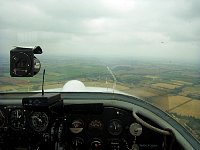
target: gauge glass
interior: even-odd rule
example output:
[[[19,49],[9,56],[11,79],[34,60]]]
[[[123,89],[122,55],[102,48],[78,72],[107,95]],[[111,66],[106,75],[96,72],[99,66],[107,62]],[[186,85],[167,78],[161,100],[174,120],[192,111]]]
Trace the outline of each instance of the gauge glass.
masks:
[[[82,132],[83,128],[84,125],[82,120],[79,119],[77,120],[72,121],[70,128],[70,130],[71,132],[76,134]]]
[[[89,128],[94,129],[101,129],[103,126],[101,121],[99,120],[92,120],[89,124]]]
[[[30,72],[31,66],[31,61],[29,57],[26,53],[20,52],[19,54],[15,54],[12,59],[13,59],[14,64],[13,64],[14,66],[13,71],[14,75],[19,76],[25,76]]]
[[[91,143],[91,149],[94,150],[101,150],[102,148],[102,142],[98,139],[94,139]]]
[[[142,133],[142,126],[139,124],[137,123],[133,123],[131,124],[129,129],[131,134],[134,136],[140,136]]]
[[[30,125],[34,131],[40,132],[44,131],[47,127],[49,122],[47,114],[44,112],[35,112],[31,115],[30,120]]]
[[[84,144],[84,140],[82,138],[78,137],[76,137],[76,138],[72,140],[70,147],[70,149],[75,149],[73,150],[77,149],[76,150],[82,149]]]
[[[116,119],[112,120],[111,120],[108,125],[108,132],[112,135],[117,135],[121,134],[121,133],[123,129],[121,121],[120,121]]]
[[[2,111],[0,109],[0,127],[3,127],[5,122],[5,117]]]
[[[10,119],[11,127],[14,129],[19,130],[24,128],[25,127],[26,119],[25,114],[24,116],[24,111],[20,109],[16,109],[12,111],[11,110]]]

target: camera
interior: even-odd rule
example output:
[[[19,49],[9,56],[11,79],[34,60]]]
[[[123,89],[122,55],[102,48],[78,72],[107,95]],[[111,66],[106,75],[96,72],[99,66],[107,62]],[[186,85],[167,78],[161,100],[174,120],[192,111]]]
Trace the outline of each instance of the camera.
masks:
[[[14,49],[10,50],[10,75],[13,77],[32,77],[37,74],[40,70],[41,66],[40,61],[33,55],[36,54],[42,54],[42,49],[39,47],[41,46],[36,46],[32,48],[24,47],[15,47]]]

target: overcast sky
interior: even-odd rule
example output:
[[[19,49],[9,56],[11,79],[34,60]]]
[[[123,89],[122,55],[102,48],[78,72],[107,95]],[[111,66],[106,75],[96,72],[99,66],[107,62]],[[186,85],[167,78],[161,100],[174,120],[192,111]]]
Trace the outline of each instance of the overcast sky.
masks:
[[[55,53],[70,54],[98,55],[102,56],[106,55],[121,56],[153,57],[187,59],[200,61],[200,0],[42,0],[0,0],[0,54],[4,53],[8,54],[12,46],[31,46],[40,45],[46,55]]]

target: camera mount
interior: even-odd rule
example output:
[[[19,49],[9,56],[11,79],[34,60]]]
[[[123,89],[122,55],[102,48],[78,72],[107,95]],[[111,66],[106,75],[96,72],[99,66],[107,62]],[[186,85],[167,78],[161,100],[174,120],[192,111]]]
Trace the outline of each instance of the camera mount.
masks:
[[[42,49],[39,47],[41,46],[36,46],[32,48],[24,47],[16,47],[10,51],[10,75],[13,77],[31,77],[37,74],[40,70],[41,66],[40,61],[33,55],[36,54],[42,54]]]

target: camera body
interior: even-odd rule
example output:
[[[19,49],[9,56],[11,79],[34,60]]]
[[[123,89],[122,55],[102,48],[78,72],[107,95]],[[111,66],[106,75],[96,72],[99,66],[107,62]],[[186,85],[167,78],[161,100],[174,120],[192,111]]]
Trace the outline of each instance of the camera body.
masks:
[[[13,77],[32,77],[38,73],[41,67],[40,61],[33,55],[36,54],[42,54],[42,49],[38,46],[33,47],[35,48],[17,47],[16,47],[10,51],[10,75]]]

